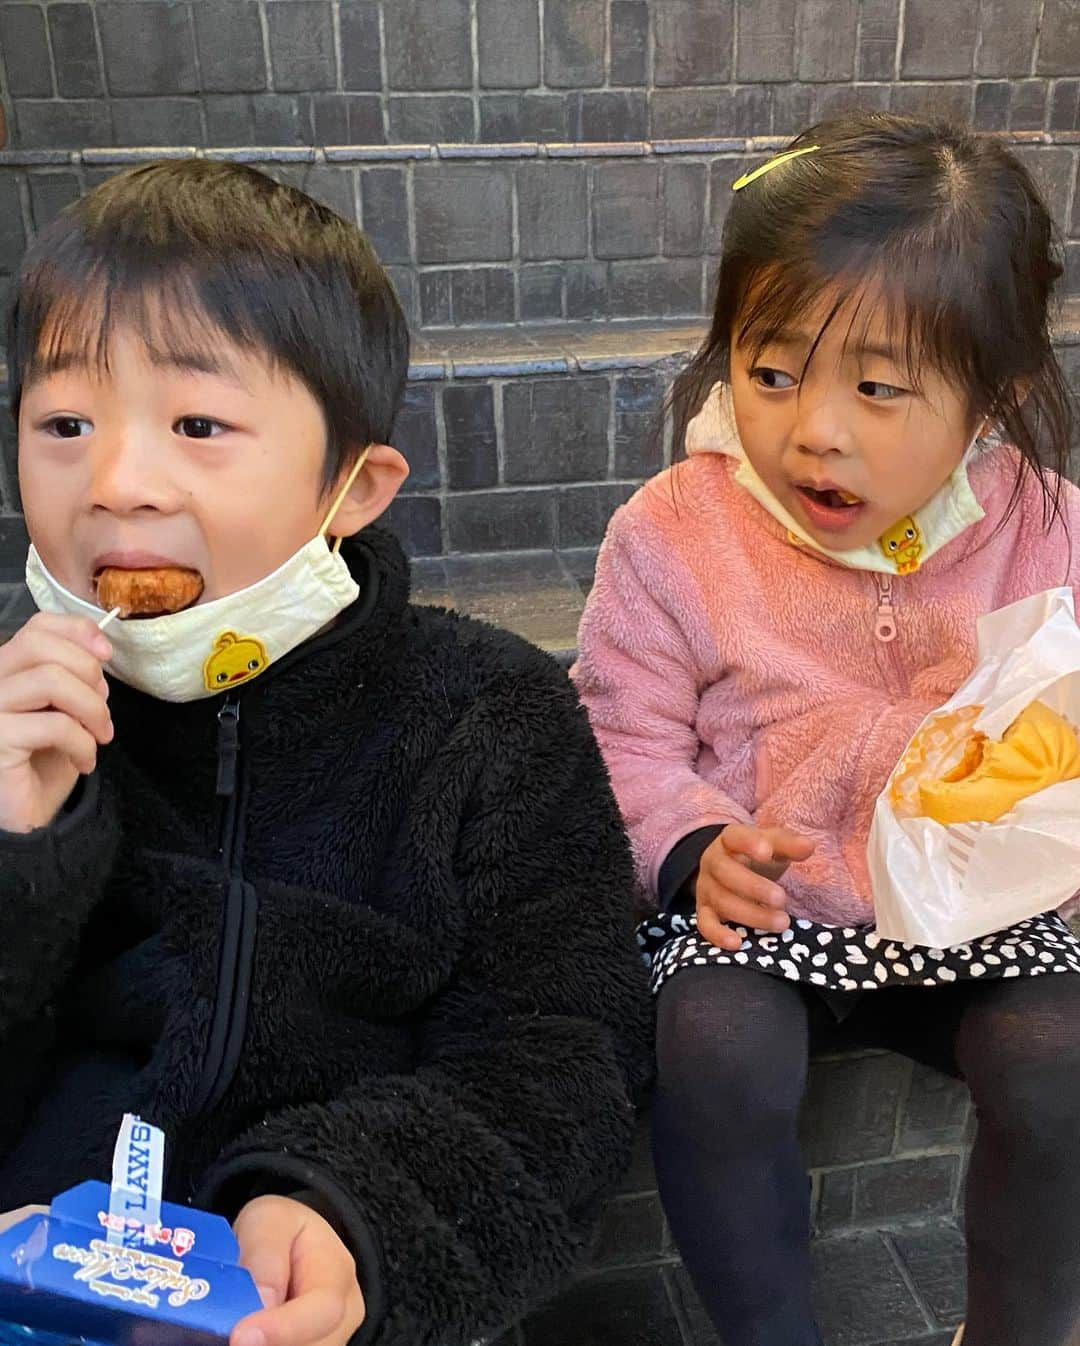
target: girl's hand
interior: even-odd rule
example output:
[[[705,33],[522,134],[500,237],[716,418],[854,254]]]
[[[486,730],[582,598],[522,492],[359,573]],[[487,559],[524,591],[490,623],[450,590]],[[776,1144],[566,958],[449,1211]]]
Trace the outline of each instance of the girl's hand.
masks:
[[[739,950],[742,940],[730,925],[781,933],[791,923],[786,910],[787,895],[777,882],[790,863],[808,860],[815,848],[815,842],[779,826],[765,829],[733,823],[703,853],[695,884],[695,895],[699,933],[712,944],[729,951]]]
[[[89,775],[95,770],[98,747],[112,740],[113,728],[107,702],[108,690],[102,667],[111,654],[111,644],[90,619],[37,613],[0,650],[0,830],[24,833],[47,825],[66,801],[80,774]]]
[[[242,1264],[248,1268],[267,1307],[241,1320],[231,1332],[230,1346],[344,1346],[365,1320],[365,1302],[357,1279],[355,1259],[325,1219],[300,1202],[284,1197],[262,1196],[246,1204],[233,1225],[239,1244]]]

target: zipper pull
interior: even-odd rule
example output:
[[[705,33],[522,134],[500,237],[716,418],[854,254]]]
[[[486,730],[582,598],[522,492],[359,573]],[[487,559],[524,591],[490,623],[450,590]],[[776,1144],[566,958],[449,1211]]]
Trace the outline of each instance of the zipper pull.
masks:
[[[897,639],[898,633],[892,590],[892,577],[887,575],[878,574],[876,578],[879,594],[875,632],[876,639],[883,643],[891,643]]]
[[[229,797],[235,792],[239,746],[239,703],[226,699],[218,713],[218,761],[216,791],[217,797]]]

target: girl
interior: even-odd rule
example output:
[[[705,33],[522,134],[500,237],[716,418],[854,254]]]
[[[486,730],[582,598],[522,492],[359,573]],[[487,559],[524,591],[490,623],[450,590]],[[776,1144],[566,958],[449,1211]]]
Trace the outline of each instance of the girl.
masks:
[[[640,879],[659,909],[641,931],[659,1000],[655,1152],[661,1193],[685,1262],[726,1346],[810,1346],[822,1342],[811,1311],[808,1192],[795,1127],[814,1036],[839,1020],[852,1039],[894,1048],[963,1076],[974,1094],[979,1124],[966,1192],[969,1280],[966,1346],[1066,1346],[1080,1337],[1080,944],[1053,913],[960,949],[930,950],[890,945],[876,938],[865,856],[873,804],[918,724],[956,690],[975,664],[977,617],[1032,593],[1080,579],[1070,542],[1080,520],[1080,494],[1059,477],[1069,448],[1069,396],[1051,349],[1047,307],[1059,267],[1050,219],[1028,175],[1000,144],[950,127],[879,115],[852,115],[808,130],[788,152],[736,183],[723,240],[715,316],[707,340],[673,387],[671,411],[688,459],[648,484],[612,520],[581,631],[577,683],[590,712],[633,842]]]

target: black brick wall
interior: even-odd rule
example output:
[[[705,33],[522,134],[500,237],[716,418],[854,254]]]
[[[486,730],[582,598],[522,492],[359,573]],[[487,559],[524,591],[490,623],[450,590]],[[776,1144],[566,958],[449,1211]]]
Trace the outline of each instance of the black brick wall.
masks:
[[[1078,129],[1077,76],[1080,71],[1080,14],[1073,0],[985,0],[977,5],[915,0],[902,0],[545,0],[542,24],[537,0],[6,0],[0,7],[1,88],[14,147],[152,144],[314,144],[481,140],[623,140],[691,136],[785,134],[852,101],[910,111],[951,109],[989,129]]]
[[[735,178],[784,143],[775,139],[628,143],[598,154],[588,145],[424,146],[406,149],[392,147],[171,150],[173,154],[206,153],[246,159],[311,193],[364,226],[398,287],[410,322],[417,328],[703,316],[712,306],[713,265]],[[0,152],[0,302],[28,239],[78,194],[134,159],[153,157],[158,151],[119,149]],[[1080,132],[1005,132],[1016,155],[1030,168],[1048,201],[1066,244],[1069,292],[1080,290]],[[153,114],[172,122],[171,99],[151,100]],[[331,108],[327,116],[363,115],[351,106]]]

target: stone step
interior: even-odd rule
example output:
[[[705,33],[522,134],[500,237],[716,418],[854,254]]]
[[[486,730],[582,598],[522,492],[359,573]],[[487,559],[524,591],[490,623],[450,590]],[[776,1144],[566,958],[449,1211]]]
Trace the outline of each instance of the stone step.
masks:
[[[580,548],[560,551],[519,552],[424,558],[413,561],[413,597],[419,603],[448,607],[521,635],[567,666],[572,662],[584,602],[591,588],[597,549]]]
[[[709,310],[721,231],[735,178],[787,142],[784,136],[596,142],[537,142],[259,148],[154,147],[0,151],[0,292],[16,268],[27,239],[78,195],[125,166],[162,156],[228,158],[250,163],[302,188],[364,226],[394,280],[414,329],[702,316]],[[1040,184],[1066,243],[1071,289],[1080,292],[1080,204],[1073,210],[1080,132],[1008,132],[1006,138]]]
[[[964,1313],[964,1237],[953,1220],[937,1216],[898,1232],[872,1230],[818,1239],[811,1243],[814,1299],[824,1346],[950,1346]],[[650,1263],[612,1268],[583,1275],[548,1305],[502,1336],[494,1346],[723,1346],[680,1261],[671,1255]]]

